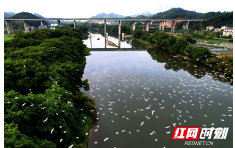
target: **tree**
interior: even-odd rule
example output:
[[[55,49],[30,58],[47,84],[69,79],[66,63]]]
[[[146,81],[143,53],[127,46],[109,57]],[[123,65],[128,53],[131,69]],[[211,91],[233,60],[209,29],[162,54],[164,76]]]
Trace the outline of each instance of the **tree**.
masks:
[[[142,34],[141,35],[141,30],[140,29],[136,29],[132,31],[132,37],[136,39],[140,38]]]

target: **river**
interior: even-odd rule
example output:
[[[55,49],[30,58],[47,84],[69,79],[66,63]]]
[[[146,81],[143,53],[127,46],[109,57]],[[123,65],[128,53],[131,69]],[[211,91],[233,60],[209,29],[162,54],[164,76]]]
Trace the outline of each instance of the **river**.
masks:
[[[185,145],[185,140],[171,140],[173,130],[175,126],[199,126],[205,128],[216,127],[230,127],[226,139],[210,139],[198,140],[201,141],[210,141],[209,145],[194,146],[194,147],[219,148],[224,147],[229,148],[233,146],[233,93],[232,78],[227,77],[220,73],[214,69],[196,62],[188,61],[174,56],[173,54],[160,49],[150,48],[136,41],[129,39],[125,39],[121,41],[121,48],[125,48],[125,51],[118,51],[117,47],[107,46],[107,48],[117,49],[114,51],[100,51],[104,46],[104,37],[100,34],[92,34],[92,48],[91,55],[86,57],[86,64],[83,77],[89,80],[90,87],[90,91],[81,90],[94,100],[97,106],[99,120],[89,131],[89,139],[88,148],[95,148],[177,148],[190,147]],[[118,40],[117,36],[110,36],[107,39],[118,45]],[[87,47],[91,48],[90,39],[83,40]],[[136,51],[128,51],[127,48],[131,49]]]

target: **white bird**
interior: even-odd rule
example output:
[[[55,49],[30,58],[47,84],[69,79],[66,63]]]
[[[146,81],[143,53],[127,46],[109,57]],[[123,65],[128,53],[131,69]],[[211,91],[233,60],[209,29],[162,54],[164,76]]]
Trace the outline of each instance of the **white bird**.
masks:
[[[51,131],[51,135],[52,133],[54,129],[54,127]]]
[[[60,139],[60,142],[64,141],[62,140],[64,139]]]
[[[94,143],[97,144],[97,142]]]
[[[155,111],[154,109],[152,112],[152,116]]]
[[[140,126],[141,126],[145,123],[143,121]]]
[[[46,118],[43,122],[47,121],[48,118]]]

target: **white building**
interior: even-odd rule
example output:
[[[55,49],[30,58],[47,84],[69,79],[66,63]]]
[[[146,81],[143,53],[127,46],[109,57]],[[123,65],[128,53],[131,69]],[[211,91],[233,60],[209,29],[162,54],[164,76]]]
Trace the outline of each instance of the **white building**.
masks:
[[[59,24],[51,24],[51,29],[55,29],[58,25]]]
[[[210,30],[214,29],[214,26],[210,25],[206,27],[206,30],[212,31]]]
[[[222,25],[221,30],[229,27],[226,26],[223,26]]]
[[[227,36],[232,35],[233,37],[233,28],[227,27],[228,28],[224,28],[223,32],[223,36]]]

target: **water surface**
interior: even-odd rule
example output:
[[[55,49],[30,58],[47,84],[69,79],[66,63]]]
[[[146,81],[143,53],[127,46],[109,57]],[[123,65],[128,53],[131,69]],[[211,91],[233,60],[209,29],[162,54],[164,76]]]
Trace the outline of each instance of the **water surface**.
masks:
[[[146,49],[146,51],[91,51],[92,55],[86,57],[86,66],[84,72],[84,78],[88,78],[90,85],[90,91],[84,91],[90,98],[94,99],[97,105],[99,121],[89,131],[89,139],[88,148],[106,148],[110,147],[123,148],[141,148],[146,147],[150,148],[163,147],[177,148],[184,147],[184,141],[177,141],[171,140],[172,133],[174,126],[189,126],[212,127],[229,127],[228,135],[226,140],[215,140],[211,139],[205,141],[214,141],[213,146],[196,146],[199,147],[211,147],[219,148],[224,147],[228,148],[232,146],[233,119],[232,114],[233,92],[232,79],[207,66],[175,57],[174,55],[160,49]],[[145,47],[145,45],[133,41],[129,41],[131,46],[136,49]]]

